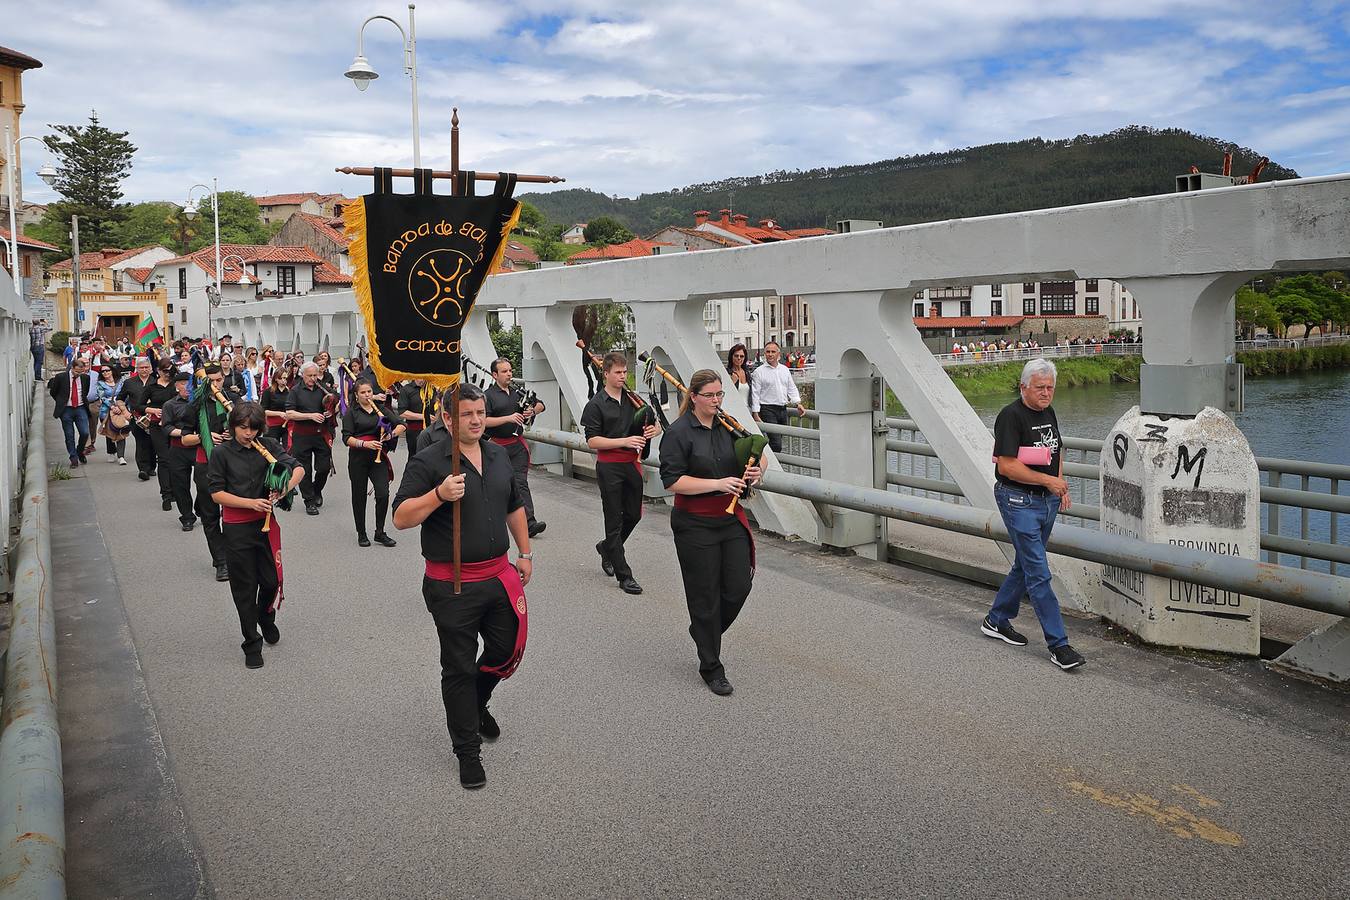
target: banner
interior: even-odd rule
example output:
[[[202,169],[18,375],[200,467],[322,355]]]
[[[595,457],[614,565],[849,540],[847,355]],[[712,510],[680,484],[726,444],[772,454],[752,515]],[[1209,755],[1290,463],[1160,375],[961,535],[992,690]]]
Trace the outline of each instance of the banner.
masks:
[[[518,220],[520,203],[512,198],[517,176],[504,173],[491,196],[473,197],[474,172],[460,173],[459,196],[433,195],[430,169],[416,170],[414,195],[393,194],[391,169],[375,169],[376,191],[343,208],[347,235],[353,238],[349,252],[354,267],[353,286],[368,338],[368,360],[382,386],[406,379],[425,379],[430,387],[445,388],[459,381],[461,361],[461,332],[485,278],[496,268],[505,249],[506,238]]]
[[[163,344],[162,337],[151,315],[147,314],[138,325],[134,342],[136,351],[141,352],[153,344]]]

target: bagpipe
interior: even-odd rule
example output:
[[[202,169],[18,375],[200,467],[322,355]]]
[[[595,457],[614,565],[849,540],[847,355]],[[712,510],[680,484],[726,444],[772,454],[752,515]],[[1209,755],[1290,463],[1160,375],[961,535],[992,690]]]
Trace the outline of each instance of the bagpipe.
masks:
[[[658,420],[658,414],[656,404],[645,402],[637,392],[625,386],[623,392],[635,409],[630,429],[630,435],[642,434],[646,427],[656,424]],[[600,379],[599,384],[603,386],[604,369],[603,358],[591,351],[584,341],[579,339],[577,345],[585,357],[597,371]]]
[[[718,408],[714,410],[714,423],[724,428],[732,434],[734,450],[738,463],[748,469],[758,464],[768,443],[767,436],[749,431],[728,413]],[[689,389],[667,370],[662,367],[647,353],[640,353],[637,359],[644,364],[644,378],[650,386],[655,380],[653,373],[676,388],[683,395],[689,395]],[[733,512],[738,501],[751,498],[751,490],[748,484],[742,494],[733,497],[726,510],[728,514]]]
[[[491,371],[466,356],[462,358],[462,370],[467,381],[485,391],[488,387],[495,386],[495,377]],[[535,406],[540,402],[537,393],[528,387],[523,379],[513,378],[511,384],[519,386],[521,396],[518,402],[518,410],[527,420],[533,418]]]

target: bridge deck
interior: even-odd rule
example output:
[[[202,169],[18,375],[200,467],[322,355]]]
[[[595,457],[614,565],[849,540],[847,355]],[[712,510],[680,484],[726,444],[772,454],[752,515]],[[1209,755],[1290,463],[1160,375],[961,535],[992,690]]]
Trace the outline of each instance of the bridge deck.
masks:
[[[71,896],[221,896],[226,897],[1023,895],[1051,885],[1055,893],[1156,894],[1334,893],[1350,881],[1343,817],[1350,723],[1344,695],[1280,678],[1257,664],[1142,651],[1096,621],[1070,619],[1071,637],[1091,662],[1074,675],[1053,669],[1038,641],[1020,650],[982,639],[976,627],[991,594],[983,588],[761,537],[755,591],[724,652],[736,695],[718,699],[699,682],[666,514],[650,507],[629,546],[645,595],[630,598],[600,574],[593,549],[601,514],[593,486],[538,473],[531,479],[547,533],[538,539],[529,653],[519,674],[500,688],[493,705],[504,736],[484,751],[489,787],[473,794],[460,790],[440,704],[436,639],[420,596],[416,533],[401,533],[397,549],[355,547],[342,456],[321,517],[283,515],[289,596],[279,621],[284,636],[261,671],[244,670],[228,587],[212,580],[201,533],[181,534],[175,514],[159,512],[155,488],[99,455],[71,481],[53,483],[64,738],[66,751]],[[53,462],[62,443],[49,428]]]

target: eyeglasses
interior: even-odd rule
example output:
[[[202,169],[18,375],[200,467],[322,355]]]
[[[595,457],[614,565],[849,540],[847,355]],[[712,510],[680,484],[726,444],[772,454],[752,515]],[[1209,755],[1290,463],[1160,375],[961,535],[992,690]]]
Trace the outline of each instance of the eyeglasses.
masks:
[[[725,397],[725,391],[719,391],[714,393],[698,393],[697,396],[709,399],[721,399]]]

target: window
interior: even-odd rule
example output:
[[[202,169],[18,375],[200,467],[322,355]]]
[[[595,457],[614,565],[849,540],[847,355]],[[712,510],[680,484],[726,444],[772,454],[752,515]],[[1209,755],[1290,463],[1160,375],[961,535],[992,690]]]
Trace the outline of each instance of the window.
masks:
[[[924,299],[924,292],[921,290],[915,292],[913,296],[913,300],[920,300]]]
[[[942,317],[942,309],[940,303],[932,302],[934,303],[930,303],[929,312],[930,317]]]
[[[924,305],[921,301],[914,304],[914,318],[918,319],[923,318],[924,309]]]
[[[167,312],[171,315],[174,311],[174,303],[167,303]]]
[[[1036,315],[1036,303],[1034,297],[1024,297],[1023,315],[1028,316],[1032,316]]]
[[[970,300],[964,300],[960,302],[960,316],[967,317],[971,316],[972,305]]]
[[[1003,284],[995,284],[991,286],[991,296],[996,297],[1001,297],[1003,292]]]
[[[808,304],[803,303],[801,313],[801,325],[804,327],[808,325]]]
[[[1036,284],[1033,282],[1029,283],[1023,283],[1023,290],[1024,294],[1034,294],[1035,292]]]
[[[776,324],[776,304],[770,302],[769,309],[769,324],[771,328],[777,327]]]
[[[795,327],[794,322],[795,306],[788,304],[790,305],[785,305],[785,327],[790,328]]]
[[[33,277],[32,254],[21,254],[22,272],[22,277],[27,278]]]
[[[187,322],[187,314],[188,312],[186,308],[180,309],[181,321],[185,325]]]
[[[1041,297],[1041,315],[1074,315],[1074,297],[1070,295],[1051,295]]]
[[[1085,312],[1090,315],[1098,314],[1099,308],[1099,298],[1095,296],[1090,296],[1085,298]]]
[[[1001,316],[1003,313],[1003,305],[1002,300],[991,300],[991,316]]]
[[[277,266],[277,273],[278,291],[282,294],[296,294],[295,266]]]
[[[1085,292],[1092,293],[1098,292],[1098,279],[1085,279]]]
[[[187,287],[186,268],[180,268],[178,271],[178,295],[179,299],[187,299]]]

